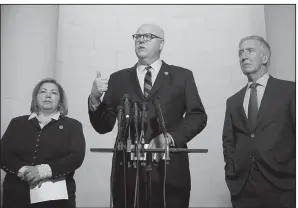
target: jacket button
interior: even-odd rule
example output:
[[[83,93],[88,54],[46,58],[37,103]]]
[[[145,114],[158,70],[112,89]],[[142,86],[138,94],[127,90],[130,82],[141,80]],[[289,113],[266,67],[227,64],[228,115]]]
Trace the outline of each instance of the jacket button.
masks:
[[[254,138],[256,136],[253,134],[251,134],[251,138]]]

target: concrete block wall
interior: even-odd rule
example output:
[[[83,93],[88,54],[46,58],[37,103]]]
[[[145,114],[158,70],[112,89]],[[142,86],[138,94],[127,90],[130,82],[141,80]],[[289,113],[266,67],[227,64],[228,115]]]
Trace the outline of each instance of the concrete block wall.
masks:
[[[116,136],[116,127],[111,133],[104,135],[97,134],[92,128],[88,118],[87,110],[87,100],[97,71],[101,71],[103,76],[108,76],[115,71],[132,66],[137,62],[132,35],[141,23],[155,23],[161,26],[165,32],[165,45],[161,58],[167,63],[184,67],[193,71],[198,90],[208,115],[208,123],[206,129],[189,143],[189,148],[209,148],[209,154],[190,154],[190,161],[192,180],[192,188],[190,206],[195,207],[230,207],[230,200],[229,193],[224,180],[224,165],[222,153],[222,142],[221,138],[225,109],[226,99],[243,87],[246,83],[246,79],[240,69],[238,61],[238,42],[242,37],[255,34],[266,37],[267,31],[274,31],[275,25],[271,13],[266,15],[266,11],[280,11],[278,15],[284,17],[284,12],[275,8],[264,9],[263,5],[59,5],[7,5],[1,7],[1,134],[2,136],[11,118],[29,113],[29,109],[33,87],[41,79],[47,77],[55,77],[66,90],[69,106],[69,116],[77,119],[82,122],[87,143],[87,151],[85,160],[81,168],[76,172],[77,192],[77,207],[107,207],[109,203],[109,180],[111,164],[111,153],[92,153],[88,150],[93,147],[112,147]],[[289,79],[295,70],[291,64],[283,73],[275,73],[277,77]],[[275,55],[276,63],[288,63],[284,56]],[[271,35],[269,42],[275,43],[280,40]],[[277,45],[271,48],[275,54],[279,52]],[[283,27],[292,16],[286,15]],[[292,58],[292,52],[287,50],[288,55]],[[287,43],[292,42],[291,38],[286,38]],[[3,171],[0,178],[2,183],[3,177]],[[289,24],[287,28],[293,28]]]

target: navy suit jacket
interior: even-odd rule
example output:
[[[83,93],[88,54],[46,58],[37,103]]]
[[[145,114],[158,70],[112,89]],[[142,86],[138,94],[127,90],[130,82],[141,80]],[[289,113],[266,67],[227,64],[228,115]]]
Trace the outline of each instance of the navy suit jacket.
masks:
[[[207,120],[207,116],[198,93],[194,78],[191,71],[177,66],[169,65],[163,62],[155,82],[148,98],[145,98],[140,87],[136,71],[137,64],[131,68],[124,69],[114,73],[110,77],[108,85],[108,89],[103,99],[96,112],[89,111],[90,120],[92,125],[96,131],[102,134],[109,132],[113,129],[116,119],[117,112],[116,111],[118,105],[121,104],[122,97],[126,94],[130,95],[132,101],[136,101],[141,103],[145,101],[148,103],[147,120],[147,127],[145,131],[145,139],[147,143],[162,132],[157,120],[155,109],[151,101],[158,96],[160,97],[160,104],[167,129],[173,138],[175,142],[176,147],[183,148],[187,148],[187,143],[205,128]],[[188,155],[184,153],[182,154],[170,154],[171,160],[168,166],[167,183],[177,186],[182,186],[190,189],[190,179]],[[152,174],[152,181],[157,183],[162,182],[163,178],[162,173],[163,168],[155,168]],[[119,184],[123,178],[123,171],[119,166],[121,159],[117,159],[116,166],[116,180],[115,184]],[[129,177],[128,181],[128,185],[132,185],[135,181],[135,177],[132,173],[128,172]]]
[[[243,102],[246,90],[246,86],[241,90],[227,100],[226,111],[223,133],[223,147],[225,162],[226,181],[232,195],[238,194],[244,185],[252,165],[253,159],[261,172],[268,180],[276,186],[282,189],[287,190],[295,188],[296,142],[296,98],[295,83],[274,78],[270,76],[260,106],[255,126],[249,126],[243,106]]]

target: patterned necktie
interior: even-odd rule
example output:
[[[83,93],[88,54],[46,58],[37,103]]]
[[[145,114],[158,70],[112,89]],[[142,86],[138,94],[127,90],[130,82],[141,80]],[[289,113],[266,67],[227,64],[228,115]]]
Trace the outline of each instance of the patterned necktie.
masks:
[[[144,79],[144,94],[146,98],[148,97],[152,88],[152,75],[150,70],[151,68],[151,66],[147,66],[145,69],[147,70],[147,72]]]
[[[252,126],[256,125],[255,124],[258,113],[258,102],[257,91],[257,87],[258,83],[252,83],[250,86],[251,89],[249,102],[248,109],[248,120],[251,125]]]

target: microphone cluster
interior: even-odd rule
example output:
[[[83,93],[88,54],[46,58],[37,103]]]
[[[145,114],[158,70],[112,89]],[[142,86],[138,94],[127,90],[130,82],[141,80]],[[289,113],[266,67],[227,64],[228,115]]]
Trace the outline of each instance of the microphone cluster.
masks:
[[[148,103],[146,102],[140,103],[136,101],[131,101],[130,95],[126,94],[122,97],[121,104],[117,108],[118,132],[117,139],[126,142],[127,152],[131,153],[131,149],[134,148],[137,153],[137,157],[139,152],[141,153],[141,160],[145,160],[145,154],[144,150],[145,144],[145,132],[146,128],[147,118]],[[160,102],[160,98],[156,97],[152,103],[155,109],[156,116],[159,124],[161,128],[163,134],[168,142],[167,135],[167,131],[164,119],[162,113]],[[130,132],[130,126],[132,122],[134,129],[134,140],[131,139]],[[169,146],[167,142],[165,152],[166,150],[166,159],[169,160]],[[135,154],[131,154],[131,158],[133,160],[136,158]],[[127,139],[123,139],[126,135],[126,131],[128,131],[128,135]]]
[[[117,112],[118,128],[119,128],[124,125],[129,125],[132,120],[135,127],[135,130],[137,134],[139,131],[139,125],[141,126],[141,130],[145,130],[146,118],[146,114],[148,109],[148,105],[146,102],[140,103],[136,101],[131,102],[130,96],[127,94],[125,94],[122,99],[121,103],[117,108]]]

